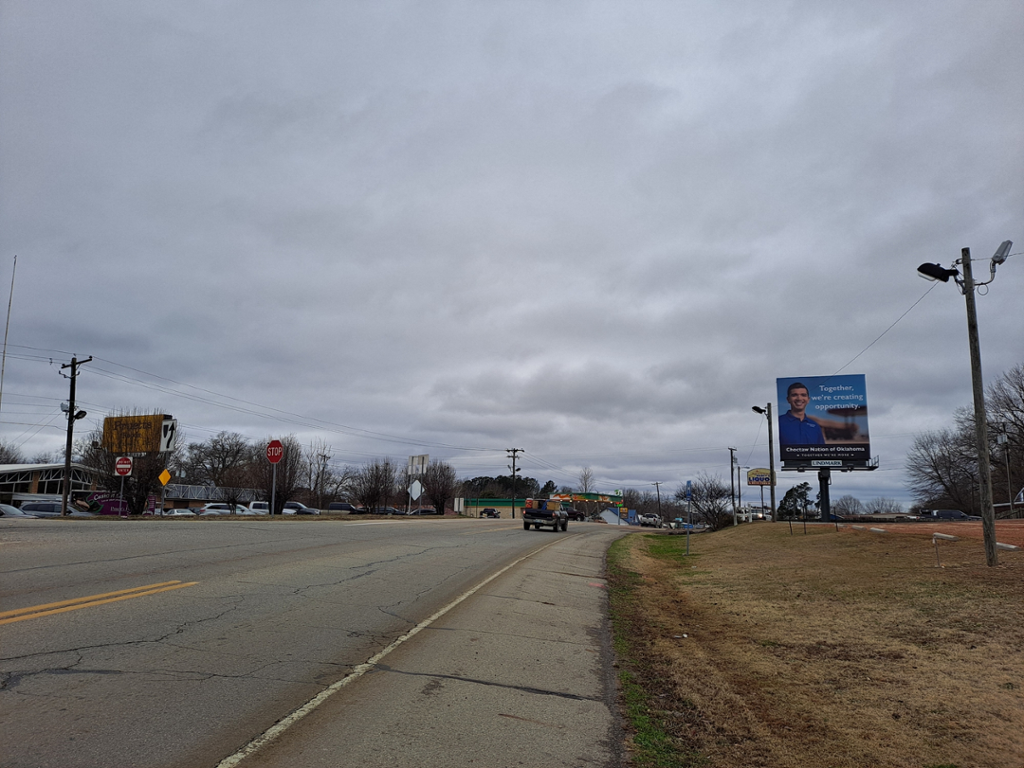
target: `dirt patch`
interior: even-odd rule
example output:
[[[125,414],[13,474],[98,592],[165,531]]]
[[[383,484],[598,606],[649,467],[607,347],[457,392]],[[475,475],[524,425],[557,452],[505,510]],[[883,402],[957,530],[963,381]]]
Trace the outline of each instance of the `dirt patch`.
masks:
[[[929,532],[894,536],[817,525],[790,533],[787,525],[765,523],[691,537],[691,557],[685,557],[685,537],[643,534],[627,538],[621,567],[633,574],[629,587],[630,659],[622,662],[646,685],[657,717],[683,757],[672,765],[801,768],[883,766],[1021,768],[1024,760],[1024,578],[1024,553],[1000,552],[1001,566],[988,569],[980,542],[968,537],[944,544],[942,568],[937,568]]]

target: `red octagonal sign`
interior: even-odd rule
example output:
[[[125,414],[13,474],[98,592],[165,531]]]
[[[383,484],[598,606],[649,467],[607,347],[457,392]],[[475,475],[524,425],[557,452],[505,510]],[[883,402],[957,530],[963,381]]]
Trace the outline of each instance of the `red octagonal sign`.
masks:
[[[122,477],[131,475],[133,467],[133,459],[130,457],[124,456],[126,457],[117,457],[115,464],[115,471],[117,475]]]
[[[274,439],[268,445],[266,451],[266,455],[269,462],[273,464],[280,462],[283,456],[283,446],[280,440]]]

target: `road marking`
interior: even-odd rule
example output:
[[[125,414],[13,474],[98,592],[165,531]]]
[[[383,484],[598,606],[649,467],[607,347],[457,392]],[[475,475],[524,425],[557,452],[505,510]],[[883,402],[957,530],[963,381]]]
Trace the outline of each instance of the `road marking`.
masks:
[[[519,558],[464,593],[401,636],[365,662],[356,666],[351,673],[328,687],[242,748],[219,763],[215,768],[235,768],[245,759],[274,741],[292,726],[297,723],[338,692],[370,671],[386,656],[492,581],[530,557],[557,543],[565,541],[567,537],[559,537]]]
[[[170,581],[133,588],[24,608],[0,612],[0,625],[27,620],[144,596],[152,595],[198,584],[198,582],[190,582]]]

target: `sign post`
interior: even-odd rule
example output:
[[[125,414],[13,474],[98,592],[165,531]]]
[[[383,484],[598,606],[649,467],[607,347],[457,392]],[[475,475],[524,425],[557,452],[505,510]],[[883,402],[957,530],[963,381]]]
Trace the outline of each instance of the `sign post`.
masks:
[[[122,515],[124,506],[123,495],[124,478],[131,475],[133,467],[133,458],[128,456],[118,457],[115,463],[115,473],[121,478],[120,483],[119,503],[118,510],[119,517]]]
[[[283,456],[283,446],[280,440],[274,439],[268,445],[266,451],[266,456],[268,461],[272,466],[272,491],[269,513],[272,517],[274,513],[276,498],[276,473],[277,465],[281,460]]]

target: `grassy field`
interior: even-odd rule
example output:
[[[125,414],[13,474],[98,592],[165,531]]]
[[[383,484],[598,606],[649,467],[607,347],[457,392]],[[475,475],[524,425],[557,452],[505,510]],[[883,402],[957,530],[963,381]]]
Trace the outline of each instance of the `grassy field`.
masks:
[[[624,709],[632,725],[631,758],[633,767],[794,768],[1022,768],[1024,764],[1024,552],[1000,551],[1000,566],[987,568],[980,539],[940,543],[940,568],[929,533],[912,525],[883,534],[829,525],[796,525],[759,523],[691,537],[689,557],[684,535],[640,534],[620,539],[609,552],[610,591]]]

